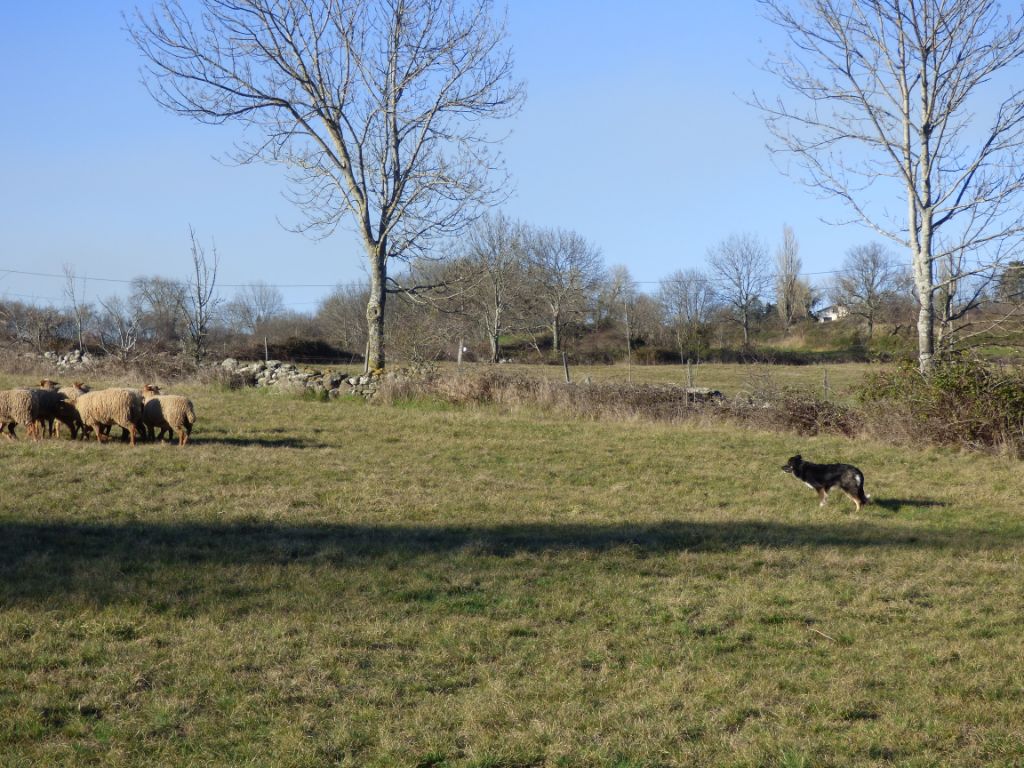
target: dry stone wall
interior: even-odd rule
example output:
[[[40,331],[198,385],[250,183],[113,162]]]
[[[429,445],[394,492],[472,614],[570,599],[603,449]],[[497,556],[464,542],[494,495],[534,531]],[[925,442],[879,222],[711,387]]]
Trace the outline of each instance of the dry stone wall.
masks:
[[[247,385],[263,388],[270,388],[283,393],[296,393],[309,392],[334,398],[345,396],[360,396],[368,399],[377,393],[380,377],[369,374],[351,376],[342,372],[327,372],[316,369],[303,369],[293,364],[275,360],[244,362],[228,357],[220,365],[227,372],[243,379]]]

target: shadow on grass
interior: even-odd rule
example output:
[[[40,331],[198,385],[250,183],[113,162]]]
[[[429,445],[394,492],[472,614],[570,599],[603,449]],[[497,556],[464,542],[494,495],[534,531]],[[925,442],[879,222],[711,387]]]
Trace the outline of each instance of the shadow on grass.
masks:
[[[676,552],[731,553],[743,548],[918,549],[965,553],[1019,546],[1024,540],[1020,533],[966,530],[937,531],[906,526],[880,525],[865,521],[793,524],[755,521],[713,522],[666,521],[652,524],[585,525],[531,524],[491,526],[416,526],[141,523],[110,524],[10,521],[0,523],[0,603],[70,598],[85,595],[101,603],[128,600],[153,578],[188,583],[198,567],[224,568],[292,565],[343,570],[353,568],[423,568],[448,556],[487,558],[529,554],[596,552],[641,558]],[[238,577],[233,571],[222,576],[227,582]]]
[[[872,498],[870,503],[890,512],[898,512],[905,507],[942,507],[947,506],[947,502],[927,499],[898,499],[890,498],[882,499]]]
[[[221,445],[235,447],[293,448],[302,449],[323,447],[323,443],[299,438],[273,438],[251,437],[217,437],[203,436],[199,438],[190,440],[190,445]]]

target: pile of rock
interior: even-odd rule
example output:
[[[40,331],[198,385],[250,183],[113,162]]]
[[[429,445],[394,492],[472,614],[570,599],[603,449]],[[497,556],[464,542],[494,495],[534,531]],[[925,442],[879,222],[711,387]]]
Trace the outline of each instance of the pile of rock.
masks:
[[[293,364],[275,360],[259,361],[248,363],[228,358],[221,362],[221,367],[232,375],[240,377],[247,385],[263,388],[271,387],[280,392],[295,393],[309,392],[326,395],[331,398],[354,395],[369,398],[377,393],[380,377],[368,374],[353,376],[340,372],[326,372],[315,369],[302,369]]]
[[[43,354],[44,359],[48,362],[54,365],[59,369],[63,370],[86,367],[90,366],[94,361],[91,355],[77,349],[62,355],[48,351]]]
[[[718,404],[724,402],[726,398],[722,392],[708,388],[702,387],[687,387],[685,390],[688,401],[694,403],[713,403]]]

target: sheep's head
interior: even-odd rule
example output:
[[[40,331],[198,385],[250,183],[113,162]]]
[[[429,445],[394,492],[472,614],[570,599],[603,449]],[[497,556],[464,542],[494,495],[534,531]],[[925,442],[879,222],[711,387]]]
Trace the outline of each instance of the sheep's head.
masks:
[[[144,399],[151,398],[160,395],[160,390],[159,386],[152,384],[147,384],[143,386],[142,392]]]
[[[54,390],[59,387],[59,383],[55,381],[48,379],[44,379],[40,381],[39,387],[45,389],[49,389]]]

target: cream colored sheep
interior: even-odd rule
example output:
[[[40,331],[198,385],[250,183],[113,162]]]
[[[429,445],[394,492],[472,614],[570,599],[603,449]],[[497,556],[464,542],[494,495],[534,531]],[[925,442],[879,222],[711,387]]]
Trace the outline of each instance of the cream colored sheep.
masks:
[[[131,446],[135,446],[137,434],[141,431],[145,434],[142,418],[143,401],[140,392],[124,388],[114,388],[83,393],[77,397],[75,407],[83,424],[93,430],[99,443],[110,437],[102,431],[104,427],[119,426],[129,434]]]
[[[78,430],[83,426],[74,407],[74,403],[80,395],[90,391],[91,387],[81,382],[75,382],[71,385],[61,387],[57,390],[64,398],[66,402],[57,415],[58,423],[56,427],[56,433],[59,437],[61,423],[69,427],[73,440],[77,437]]]
[[[179,395],[161,395],[159,387],[155,385],[145,385],[142,392],[144,401],[143,420],[148,432],[148,437],[153,438],[157,427],[161,430],[157,439],[163,439],[166,432],[177,432],[180,447],[187,443],[196,418],[193,403],[186,397]]]
[[[0,391],[0,432],[3,432],[8,439],[16,439],[15,427],[19,424],[24,424],[29,435],[37,440],[39,436],[36,424],[38,416],[38,405],[30,390],[26,389],[15,389],[13,390]]]
[[[88,385],[81,382],[75,382],[71,385],[58,388],[59,393],[63,394],[68,402],[74,403],[81,394],[91,391],[91,389]]]

